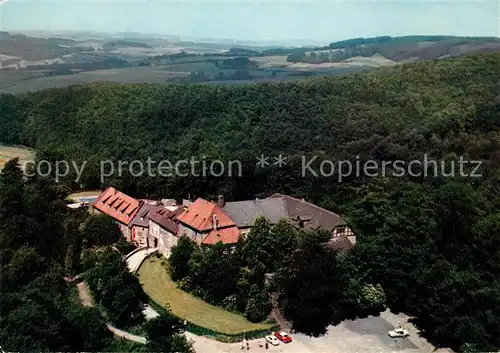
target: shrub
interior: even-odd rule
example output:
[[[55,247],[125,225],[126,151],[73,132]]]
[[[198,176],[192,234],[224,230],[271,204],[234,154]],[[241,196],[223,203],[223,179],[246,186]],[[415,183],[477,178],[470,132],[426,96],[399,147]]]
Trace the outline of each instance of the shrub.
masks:
[[[117,223],[110,217],[106,215],[93,215],[85,221],[83,229],[84,238],[86,239],[88,246],[100,246],[111,245],[117,243],[123,236],[119,228]]]
[[[234,294],[227,297],[223,300],[222,305],[226,310],[234,312],[238,311],[237,309],[237,305],[238,299],[236,294]]]
[[[184,291],[189,292],[192,288],[192,282],[190,277],[188,276],[178,282],[178,288]]]
[[[245,316],[249,321],[254,322],[260,322],[267,318],[270,312],[272,307],[269,295],[265,291],[261,290],[254,284],[251,289],[248,301],[245,310]]]
[[[136,248],[132,243],[128,242],[125,238],[121,237],[115,246],[119,250],[121,254],[126,255],[136,249]]]
[[[86,271],[92,268],[97,262],[99,258],[97,253],[94,250],[90,249],[86,249],[83,254],[82,259],[82,265],[83,271]]]

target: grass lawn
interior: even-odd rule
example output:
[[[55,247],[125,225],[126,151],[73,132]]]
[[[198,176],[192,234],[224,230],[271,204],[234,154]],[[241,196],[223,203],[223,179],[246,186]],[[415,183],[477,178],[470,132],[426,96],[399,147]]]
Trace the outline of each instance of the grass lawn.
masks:
[[[100,195],[101,191],[100,190],[96,190],[94,191],[86,191],[78,192],[68,195],[66,199],[67,201],[80,202],[79,198],[92,197],[96,197]]]
[[[143,263],[138,272],[139,280],[145,291],[154,301],[161,305],[171,304],[169,310],[175,315],[181,318],[203,327],[219,332],[229,334],[241,333],[246,330],[247,331],[272,328],[270,324],[251,323],[242,316],[227,311],[221,308],[211,305],[196,297],[177,288],[177,285],[172,281],[165,268],[158,259],[148,258]]]
[[[94,191],[86,191],[74,193],[68,196],[69,197],[85,197],[98,196],[101,192],[100,190],[96,190]]]

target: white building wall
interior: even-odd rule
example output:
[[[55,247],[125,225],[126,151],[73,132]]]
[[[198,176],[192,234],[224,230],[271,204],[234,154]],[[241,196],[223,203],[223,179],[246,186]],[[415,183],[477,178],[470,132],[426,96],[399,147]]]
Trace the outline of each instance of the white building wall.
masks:
[[[178,237],[174,234],[163,228],[158,224],[150,220],[149,225],[149,234],[150,238],[157,239],[158,245],[158,252],[164,256],[168,258],[170,256],[172,247],[176,246],[178,241]],[[154,244],[151,241],[150,244]]]
[[[198,244],[201,244],[203,239],[203,234],[199,233],[192,229],[181,224],[179,224],[179,233],[178,231],[179,236],[183,236],[184,235],[186,236]]]

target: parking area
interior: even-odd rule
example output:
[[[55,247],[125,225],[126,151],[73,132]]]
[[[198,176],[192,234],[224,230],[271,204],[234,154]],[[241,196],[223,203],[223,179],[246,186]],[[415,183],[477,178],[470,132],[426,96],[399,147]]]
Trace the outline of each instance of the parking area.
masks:
[[[448,350],[441,350],[435,351],[433,346],[424,339],[418,336],[418,331],[409,323],[405,315],[396,315],[386,311],[378,317],[371,317],[350,321],[346,321],[336,326],[330,326],[326,334],[317,338],[299,334],[292,334],[293,342],[276,346],[270,346],[268,350],[259,347],[258,340],[250,341],[250,351],[281,353],[367,353],[381,353],[396,352],[403,353],[432,352],[439,352],[443,353]],[[203,353],[231,353],[242,352],[241,343],[227,344],[196,336],[187,333],[188,339],[192,339],[196,352]],[[410,332],[410,337],[403,339],[391,339],[388,335],[388,331],[399,325]]]

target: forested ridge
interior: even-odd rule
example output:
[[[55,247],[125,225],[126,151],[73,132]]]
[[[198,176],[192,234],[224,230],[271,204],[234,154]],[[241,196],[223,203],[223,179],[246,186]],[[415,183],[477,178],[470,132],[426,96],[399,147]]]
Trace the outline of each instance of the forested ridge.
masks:
[[[229,199],[253,198],[280,192],[302,197],[344,215],[357,235],[357,245],[348,260],[361,283],[380,284],[385,293],[388,307],[412,315],[426,338],[439,345],[487,351],[500,350],[500,206],[498,172],[500,153],[500,54],[489,54],[456,59],[403,65],[367,73],[294,82],[236,86],[198,85],[181,86],[96,84],[49,90],[24,95],[0,97],[0,142],[27,145],[37,149],[38,158],[54,161],[64,159],[90,162],[81,183],[88,188],[101,187],[95,162],[100,160],[167,159],[172,161],[193,156],[243,161],[243,177],[147,177],[115,176],[105,181],[135,196],[164,197],[202,196],[208,199],[222,193]],[[339,183],[337,177],[300,177],[301,155],[319,155],[320,159],[385,161],[422,159],[425,154],[437,160],[445,160],[447,168],[462,155],[465,160],[482,160],[481,177],[384,177],[352,176]],[[290,159],[285,168],[258,169],[255,165],[257,155],[277,156],[280,152]],[[62,184],[69,190],[78,187],[69,176]]]

